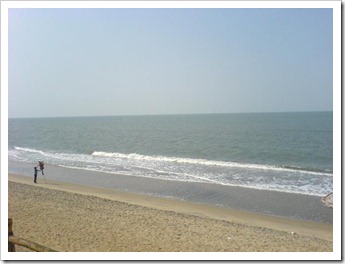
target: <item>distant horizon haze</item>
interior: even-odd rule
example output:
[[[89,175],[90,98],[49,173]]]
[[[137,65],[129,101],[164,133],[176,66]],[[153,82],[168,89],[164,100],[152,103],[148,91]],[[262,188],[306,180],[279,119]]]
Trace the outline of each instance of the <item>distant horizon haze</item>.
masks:
[[[133,116],[134,117],[138,117],[143,116],[141,117],[150,116],[170,116],[191,115],[220,115],[235,114],[233,115],[240,114],[238,115],[245,114],[270,114],[291,113],[307,113],[328,112],[333,112],[333,110],[314,110],[316,111],[310,110],[312,111],[287,111],[265,112],[244,112],[212,113],[182,113],[164,114],[165,113],[158,114],[142,114],[112,115],[93,115],[71,116],[36,116],[14,117],[9,117],[9,119],[18,119],[43,118],[41,119],[48,118],[73,118],[86,117],[84,118],[91,117],[129,117]]]

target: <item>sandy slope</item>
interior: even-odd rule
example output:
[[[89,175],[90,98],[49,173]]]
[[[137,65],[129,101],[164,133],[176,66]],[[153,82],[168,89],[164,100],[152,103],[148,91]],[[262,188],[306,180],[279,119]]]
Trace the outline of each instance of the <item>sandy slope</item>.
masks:
[[[228,252],[267,251],[271,252],[310,251],[332,251],[332,225],[320,223],[293,220],[220,208],[140,195],[50,181],[46,184],[33,185],[30,178],[16,175],[9,175],[9,217],[13,218],[14,224],[14,234],[60,251],[112,251],[117,252],[124,251],[157,252],[161,251]],[[17,247],[18,251],[26,249]]]

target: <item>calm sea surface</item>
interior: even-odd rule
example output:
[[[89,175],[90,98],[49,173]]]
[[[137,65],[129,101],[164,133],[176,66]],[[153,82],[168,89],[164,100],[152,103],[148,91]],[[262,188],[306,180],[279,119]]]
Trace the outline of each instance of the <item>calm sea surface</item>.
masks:
[[[333,191],[333,125],[332,112],[309,112],[307,113],[276,113],[176,115],[56,118],[43,118],[9,119],[9,144],[8,149],[9,161],[35,163],[39,160],[44,160],[46,164],[76,169],[184,182],[199,182],[306,194],[322,196]]]

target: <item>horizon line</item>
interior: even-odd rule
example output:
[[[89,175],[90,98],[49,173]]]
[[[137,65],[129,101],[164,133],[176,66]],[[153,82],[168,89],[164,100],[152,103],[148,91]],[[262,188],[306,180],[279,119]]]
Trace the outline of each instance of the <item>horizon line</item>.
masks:
[[[193,115],[212,115],[233,114],[265,114],[286,113],[301,113],[322,112],[333,112],[333,110],[307,110],[303,111],[297,110],[295,111],[273,111],[245,112],[227,112],[205,113],[207,112],[201,113],[177,113],[167,114],[169,113],[161,114],[121,114],[115,115],[117,114],[109,115],[84,115],[76,116],[72,115],[70,116],[47,116],[25,117],[8,117],[8,119],[28,119],[43,118],[41,119],[48,118],[77,118],[104,117],[136,117],[143,116],[141,117],[148,116],[172,116]]]

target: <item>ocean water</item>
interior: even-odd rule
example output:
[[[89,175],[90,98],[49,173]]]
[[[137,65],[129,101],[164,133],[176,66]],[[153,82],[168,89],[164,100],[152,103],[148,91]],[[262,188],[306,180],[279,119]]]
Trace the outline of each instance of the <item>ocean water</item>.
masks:
[[[302,113],[199,114],[195,115],[128,116],[96,117],[42,118],[9,119],[9,136],[8,159],[14,162],[35,163],[39,160],[45,161],[47,167],[51,165],[88,171],[103,172],[116,175],[123,175],[189,183],[196,182],[227,186],[238,186],[255,189],[272,190],[282,192],[324,196],[333,190],[333,112],[307,112]]]

